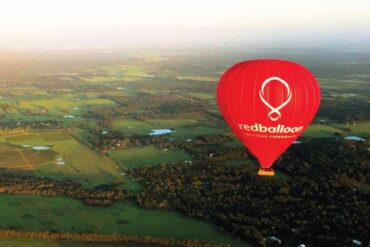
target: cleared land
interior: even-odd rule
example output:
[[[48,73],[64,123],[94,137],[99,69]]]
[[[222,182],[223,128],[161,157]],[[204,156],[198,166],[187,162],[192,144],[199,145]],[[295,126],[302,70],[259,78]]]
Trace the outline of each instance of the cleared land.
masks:
[[[370,136],[370,122],[360,122],[355,125],[351,124],[348,126],[349,130],[347,129],[347,125],[345,124],[327,123],[329,124],[312,124],[307,128],[303,134],[303,136],[311,138],[318,138],[333,137],[335,132],[336,133],[337,133],[344,137],[348,135],[358,135],[361,137],[366,137]]]
[[[182,151],[174,151],[170,150],[164,151],[152,146],[144,146],[142,147],[135,147],[126,149],[116,150],[109,151],[109,156],[119,163],[122,168],[127,169],[135,167],[143,166],[148,165],[156,165],[181,161],[187,160],[191,160],[191,157],[186,153]]]
[[[112,101],[105,99],[96,98],[92,98],[82,99],[78,100],[78,98],[74,99],[70,99],[62,97],[58,98],[46,99],[26,100],[22,100],[18,103],[18,107],[22,109],[31,109],[29,110],[42,109],[51,110],[55,109],[66,110],[71,109],[74,107],[82,107],[88,105],[112,105],[116,104]]]
[[[312,124],[304,131],[303,136],[306,136],[312,138],[316,138],[333,137],[333,134],[336,133],[342,133],[343,131],[343,130],[336,128],[332,126],[321,124]]]
[[[112,160],[105,156],[95,153],[87,147],[81,144],[69,135],[67,130],[34,130],[27,133],[2,138],[7,142],[0,143],[0,149],[3,158],[0,162],[0,166],[7,168],[32,169],[36,175],[45,176],[60,180],[63,179],[75,179],[81,182],[86,186],[90,187],[105,183],[109,183],[121,178],[119,173],[115,166],[116,166]],[[45,150],[37,151],[32,149],[31,146],[50,146],[51,150]],[[64,161],[66,165],[56,165],[56,159],[59,155]],[[22,147],[22,145],[29,145],[29,147]]]

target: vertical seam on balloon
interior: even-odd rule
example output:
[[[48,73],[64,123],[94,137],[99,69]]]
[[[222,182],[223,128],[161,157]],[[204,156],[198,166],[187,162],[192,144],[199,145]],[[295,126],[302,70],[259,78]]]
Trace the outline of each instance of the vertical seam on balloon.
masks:
[[[271,150],[270,149],[270,153],[269,156],[271,153],[275,153],[272,151],[279,150],[280,150],[281,143],[280,145],[278,141],[277,143],[277,138],[276,138],[274,139],[273,140],[273,146]],[[275,62],[277,61],[277,59],[273,59],[275,60],[272,60],[272,64],[273,64],[276,70],[279,77],[281,78],[282,75],[280,70],[279,67],[280,66],[277,66]],[[279,119],[279,123],[277,124],[281,124],[282,119]],[[274,160],[272,165],[273,165],[277,158],[277,156],[275,160]],[[283,80],[285,80],[284,78]]]
[[[264,64],[264,61],[261,61],[261,60],[256,64],[259,65],[259,66],[257,70],[256,76],[254,80],[253,87],[253,99],[252,101],[254,105],[253,106],[253,115],[252,113],[253,119],[253,123],[257,122],[256,121],[255,118],[256,102],[256,81],[258,81],[261,72],[261,68]],[[256,156],[256,157],[258,161],[260,166],[262,166],[262,162],[258,159],[260,158]]]
[[[299,122],[301,125],[307,112],[308,101],[307,100],[308,97],[307,92],[307,87],[306,83],[305,76],[302,75],[306,69],[301,66],[299,66],[300,72],[295,71],[294,73],[296,78],[297,78],[299,79],[298,83],[301,83],[303,87],[300,88],[304,88],[303,93],[305,97],[304,98],[304,110],[300,115]],[[296,105],[297,105],[295,102],[295,107],[294,114],[296,114],[297,109]],[[294,139],[294,141],[299,138],[299,134],[298,137]]]
[[[272,141],[272,147],[269,148],[269,150],[266,150],[270,153],[266,156],[269,158],[270,158],[270,156],[275,147],[275,143],[276,141],[274,138]],[[266,64],[268,65],[268,79],[270,76],[270,65],[271,63]],[[270,87],[268,89],[269,92],[268,96],[269,98],[268,98],[270,102]],[[274,59],[269,60],[273,63],[271,64],[274,64]],[[270,165],[270,166],[271,167],[273,164]],[[278,74],[277,72],[276,74]],[[280,78],[280,75],[279,76]]]
[[[314,94],[313,92],[313,106],[315,107],[311,107],[311,113],[313,117],[311,120],[311,122],[314,118],[318,110],[318,107],[319,105],[317,101],[319,101],[319,97],[316,96],[319,95],[320,97],[320,92],[318,95],[319,88],[318,83],[315,77],[310,71],[306,71],[306,75],[307,74],[314,78],[314,81],[316,85],[312,84],[311,83]]]
[[[301,116],[300,121],[301,123],[304,119],[307,113],[312,111],[306,111],[308,110],[310,106],[308,100],[308,90],[312,90],[312,86],[311,83],[306,83],[306,80],[303,79],[302,81],[303,81],[305,97],[305,105],[303,114]],[[303,73],[307,74],[306,69],[305,67],[303,70]],[[315,94],[313,97],[313,103],[315,103],[314,97],[315,99]],[[306,129],[308,126],[309,125],[306,125]],[[303,134],[302,132],[301,134]]]
[[[259,61],[255,61],[255,63],[253,67],[253,69],[251,69],[252,74],[254,75],[253,82],[253,89],[252,94],[254,98],[255,96],[255,86],[256,86],[255,84],[256,80],[258,77],[258,75],[257,75],[259,71],[258,67],[260,64],[260,62]],[[255,105],[254,99],[251,101],[253,105],[251,107],[252,111],[253,121],[255,121],[254,117],[255,109],[256,103]],[[253,70],[256,70],[256,72],[255,74]]]
[[[244,76],[242,78],[241,96],[239,99],[239,102],[242,103],[243,103],[244,90],[247,79],[248,81],[249,74],[254,74],[248,72],[252,72],[253,69],[256,64],[256,62],[255,61],[251,61],[251,63],[249,67],[248,65],[242,73]],[[239,104],[243,106],[242,115],[243,117],[245,112],[244,104]]]

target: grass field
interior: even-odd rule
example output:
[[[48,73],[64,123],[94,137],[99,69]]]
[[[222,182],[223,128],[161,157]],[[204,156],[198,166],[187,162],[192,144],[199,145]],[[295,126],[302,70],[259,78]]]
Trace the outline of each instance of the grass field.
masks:
[[[113,124],[113,128],[117,130],[120,130],[126,133],[133,134],[147,135],[153,128],[154,127],[150,124],[142,121],[131,119],[116,119]]]
[[[105,208],[93,207],[84,205],[79,201],[63,197],[54,197],[50,198],[39,196],[0,195],[0,215],[1,219],[0,224],[0,228],[12,228],[30,230],[58,230],[62,231],[111,233],[115,232],[130,235],[143,235],[179,238],[189,238],[222,243],[230,243],[234,246],[247,246],[246,244],[224,235],[217,231],[214,226],[202,221],[183,217],[174,212],[163,210],[154,210],[137,208],[133,203],[116,203],[111,207]]]
[[[335,124],[337,123],[329,124],[312,124],[307,128],[303,134],[303,136],[311,138],[318,138],[333,137],[334,133],[338,133],[344,137],[348,135],[358,135],[362,137],[370,137],[370,123],[369,121],[367,122],[360,122],[355,125],[357,126],[349,125],[350,130],[348,131],[344,130],[347,128],[346,124]]]
[[[119,163],[121,167],[125,169],[149,165],[155,165],[175,162],[187,160],[191,160],[191,157],[186,153],[182,151],[176,151],[166,150],[168,151],[161,150],[152,146],[144,146],[142,147],[135,147],[127,149],[109,151],[109,156]]]
[[[304,131],[303,136],[305,136],[311,138],[318,138],[333,137],[333,134],[336,133],[343,133],[343,130],[340,129],[333,126],[326,125],[320,124],[312,124],[308,126],[308,128]]]
[[[23,166],[17,168],[32,170],[37,175],[50,177],[54,179],[74,179],[79,181],[88,187],[95,186],[104,183],[109,183],[120,178],[119,171],[114,167],[116,166],[112,160],[105,156],[95,153],[87,147],[81,144],[69,135],[67,131],[62,129],[55,130],[34,130],[24,134],[6,137],[2,137],[8,144],[4,142],[0,145],[0,149],[2,157],[9,157],[9,159],[18,159],[17,164],[12,166],[23,164]],[[52,146],[52,150],[39,151],[35,151],[29,148],[21,148],[21,145],[40,146]],[[57,165],[55,161],[57,155],[61,156],[65,162],[65,165]],[[4,165],[3,167],[12,168],[9,164],[6,167],[6,163],[3,159],[0,163]]]
[[[19,101],[18,106],[19,108],[24,109],[34,110],[39,109],[44,109],[48,110],[48,111],[57,109],[62,110],[70,110],[75,107],[83,107],[87,105],[102,106],[111,105],[115,105],[115,103],[114,102],[107,99],[95,98],[88,98],[79,100],[60,97],[60,98],[39,99],[35,100],[23,100]]]
[[[364,137],[370,137],[370,121],[366,121],[368,122],[364,122],[356,123],[355,127],[353,124],[350,124],[349,126],[350,130],[348,133],[348,135],[358,135]],[[339,124],[334,126],[341,128],[345,128],[347,127],[346,124]]]
[[[123,189],[130,190],[136,192],[137,192],[143,189],[143,185],[139,182],[126,177],[124,178],[124,182],[122,186]]]

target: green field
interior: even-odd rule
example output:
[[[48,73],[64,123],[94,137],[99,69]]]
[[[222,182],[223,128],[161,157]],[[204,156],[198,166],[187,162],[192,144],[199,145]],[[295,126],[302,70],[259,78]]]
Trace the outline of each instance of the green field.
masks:
[[[150,130],[154,128],[153,127],[151,124],[141,121],[132,119],[118,119],[114,121],[113,126],[114,129],[123,131],[123,132],[131,134],[135,134],[146,135],[152,131]]]
[[[107,99],[93,98],[79,99],[81,100],[75,99],[70,99],[61,97],[61,98],[38,99],[36,100],[23,100],[19,101],[18,106],[19,108],[24,109],[28,109],[32,110],[39,109],[44,109],[48,110],[48,111],[57,109],[62,110],[72,110],[72,108],[77,107],[83,107],[87,105],[91,105],[106,106],[106,105],[111,106],[115,104],[114,102]]]
[[[318,138],[333,137],[333,134],[336,133],[343,133],[343,130],[342,130],[333,126],[326,125],[320,124],[312,124],[308,126],[308,128],[304,131],[303,136],[305,136],[311,138]]]
[[[366,121],[368,122],[360,122],[355,124],[357,125],[350,124],[349,126],[350,132],[349,130],[348,135],[358,135],[362,137],[370,137],[370,121]],[[341,128],[345,128],[348,126],[345,124],[337,124],[336,127]]]
[[[30,170],[29,163],[31,163],[33,172],[39,176],[46,176],[57,180],[68,179],[74,179],[84,184],[85,186],[90,187],[105,183],[110,183],[120,178],[119,173],[113,161],[107,157],[94,152],[71,137],[66,130],[36,130],[23,134],[3,138],[8,144],[15,145],[25,156],[18,159],[24,158],[28,161],[23,161],[24,167]],[[40,146],[52,146],[52,150],[41,151],[37,151],[21,148],[21,145]],[[61,166],[56,164],[56,155],[61,156],[66,164]],[[41,163],[37,163],[35,156],[40,156]],[[3,146],[7,143],[3,142]],[[47,161],[45,157],[49,158]]]
[[[136,181],[127,177],[125,177],[124,180],[124,182],[122,186],[123,189],[132,191],[137,192],[143,189],[143,185],[138,181]]]
[[[337,123],[329,124],[313,124],[309,125],[307,129],[304,131],[303,136],[305,137],[314,138],[318,138],[333,137],[335,132],[345,137],[348,135],[358,135],[362,137],[369,137],[370,135],[370,122],[358,122],[354,127],[352,123],[349,126],[349,131],[345,130],[347,128],[347,124],[335,124]]]
[[[134,147],[126,149],[116,150],[109,151],[109,156],[119,163],[122,168],[126,169],[143,166],[150,165],[156,165],[181,161],[187,160],[191,160],[191,157],[186,153],[182,151],[174,151],[170,150],[164,151],[152,146],[145,146],[141,147]]]
[[[199,239],[205,241],[223,243],[230,243],[234,246],[247,246],[246,244],[224,235],[217,231],[215,227],[205,222],[193,219],[183,217],[174,212],[163,210],[141,209],[130,203],[116,203],[111,207],[105,208],[93,207],[84,205],[79,201],[63,197],[22,196],[12,195],[0,195],[0,214],[1,218],[0,225],[1,228],[12,228],[30,230],[54,230],[80,232],[119,233],[129,235],[144,235],[177,238],[186,238]]]

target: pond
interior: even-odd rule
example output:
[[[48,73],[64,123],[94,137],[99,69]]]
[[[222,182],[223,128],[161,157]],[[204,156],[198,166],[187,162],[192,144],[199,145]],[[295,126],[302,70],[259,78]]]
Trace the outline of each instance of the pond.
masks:
[[[52,148],[49,146],[33,146],[32,149],[35,150],[49,150]]]
[[[150,130],[153,132],[149,133],[150,136],[156,135],[160,135],[167,134],[174,132],[174,130],[168,129],[154,129]]]

